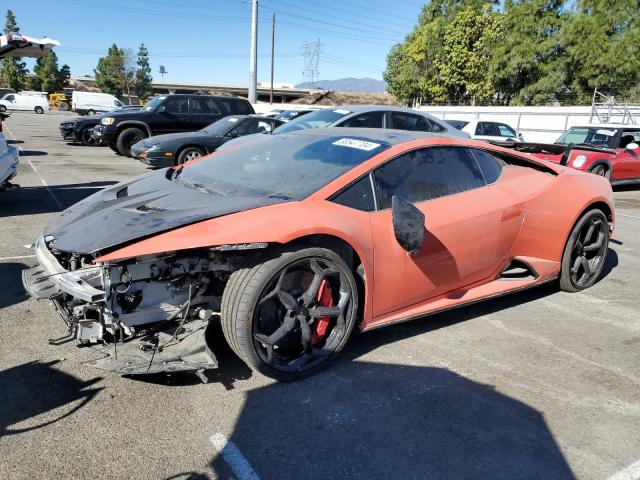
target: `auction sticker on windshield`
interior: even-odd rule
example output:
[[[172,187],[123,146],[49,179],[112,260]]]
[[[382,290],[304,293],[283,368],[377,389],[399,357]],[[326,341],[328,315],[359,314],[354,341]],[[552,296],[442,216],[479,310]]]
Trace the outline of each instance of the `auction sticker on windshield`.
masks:
[[[337,113],[342,115],[346,115],[350,113],[351,113],[351,111],[343,109],[337,109],[332,111],[335,113]]]
[[[599,134],[609,136],[614,136],[615,134],[615,130],[606,130],[600,129],[598,130],[597,130],[596,134]]]
[[[343,146],[357,149],[365,151],[371,151],[381,146],[381,145],[377,143],[360,140],[349,138],[343,138],[334,142],[333,141],[333,145]]]

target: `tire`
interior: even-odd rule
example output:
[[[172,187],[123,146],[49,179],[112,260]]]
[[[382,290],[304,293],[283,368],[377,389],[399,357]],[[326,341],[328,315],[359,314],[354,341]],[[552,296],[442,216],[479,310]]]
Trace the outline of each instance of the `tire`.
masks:
[[[34,109],[34,112],[37,114],[42,114],[44,113],[44,109],[40,106],[36,106]]]
[[[0,112],[5,112],[7,111],[7,107],[4,105],[0,105]]]
[[[132,127],[134,128],[126,128],[120,132],[118,136],[116,145],[119,153],[124,156],[130,157],[131,155],[130,149],[132,145],[143,139],[147,137],[146,133],[142,130],[138,128]]]
[[[68,103],[64,102],[60,102],[59,106],[58,107],[60,111],[69,111],[70,107]]]
[[[609,167],[607,165],[603,164],[599,164],[589,170],[589,174],[590,173],[610,179],[611,171]]]
[[[197,147],[187,147],[182,150],[178,156],[177,161],[177,165],[181,165],[187,162],[204,155],[205,153],[203,150]]]
[[[604,213],[598,209],[593,209],[586,212],[575,224],[568,239],[563,253],[559,283],[561,290],[568,292],[577,292],[590,287],[596,282],[601,273],[605,263],[608,249],[609,235],[609,223]]]
[[[95,110],[90,109],[87,111],[87,115],[89,116],[94,115],[96,114]]]
[[[232,350],[252,369],[270,377],[283,381],[297,380],[312,374],[329,364],[345,346],[357,320],[358,304],[358,293],[354,276],[342,258],[332,251],[324,248],[307,248],[303,246],[285,246],[264,256],[253,257],[245,266],[231,275],[223,293],[221,309],[221,322],[224,335]],[[318,314],[327,313],[327,317]]]
[[[119,155],[120,155],[120,153],[116,144],[110,143],[107,144],[112,151]]]
[[[93,138],[87,128],[81,132],[81,140],[83,145],[88,146],[96,146],[97,144],[95,140]]]

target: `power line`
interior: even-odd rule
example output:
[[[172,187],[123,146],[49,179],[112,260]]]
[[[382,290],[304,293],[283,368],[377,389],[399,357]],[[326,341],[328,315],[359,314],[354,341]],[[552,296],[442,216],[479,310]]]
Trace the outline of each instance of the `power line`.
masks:
[[[373,13],[377,11],[379,14],[386,18],[390,17],[398,19],[405,22],[413,22],[417,24],[418,16],[412,19],[405,17],[403,17],[378,10],[372,9],[371,10],[367,4],[366,10],[368,14]],[[376,18],[366,14],[362,14],[351,10],[347,10],[338,8],[332,6],[331,8],[333,11],[345,13],[351,15],[356,14],[363,18],[378,20]],[[327,8],[326,4],[312,0],[306,0],[306,4],[313,4],[318,6],[322,8]],[[363,8],[356,5],[350,4],[357,8]]]

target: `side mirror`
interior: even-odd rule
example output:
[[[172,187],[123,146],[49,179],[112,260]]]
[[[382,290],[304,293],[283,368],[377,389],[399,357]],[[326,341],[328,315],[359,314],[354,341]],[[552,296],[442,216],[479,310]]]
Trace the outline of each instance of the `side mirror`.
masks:
[[[424,237],[425,221],[425,215],[410,202],[401,197],[394,195],[392,198],[392,218],[395,237],[399,245],[411,255],[415,255],[422,247]]]
[[[626,145],[628,146],[624,147],[628,150],[636,150],[640,148],[640,145],[637,143],[633,142]]]

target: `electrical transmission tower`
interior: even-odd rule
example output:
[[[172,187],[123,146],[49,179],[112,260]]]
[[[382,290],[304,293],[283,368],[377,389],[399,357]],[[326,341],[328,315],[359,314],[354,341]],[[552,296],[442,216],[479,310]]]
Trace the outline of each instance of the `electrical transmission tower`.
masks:
[[[303,82],[309,82],[312,88],[315,87],[315,83],[319,77],[319,72],[318,67],[320,54],[324,45],[319,39],[317,42],[308,42],[303,45],[302,52],[305,62],[305,67],[302,73]]]

